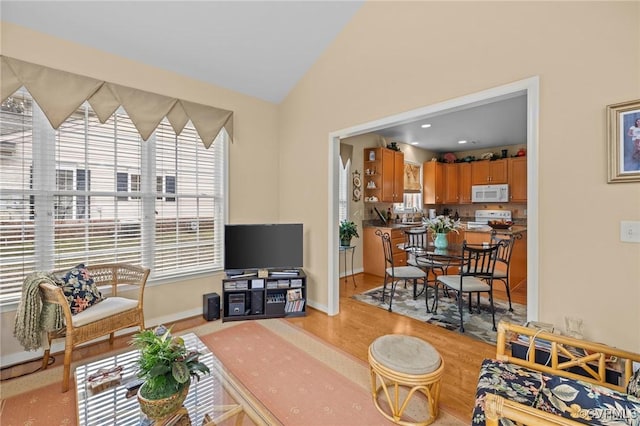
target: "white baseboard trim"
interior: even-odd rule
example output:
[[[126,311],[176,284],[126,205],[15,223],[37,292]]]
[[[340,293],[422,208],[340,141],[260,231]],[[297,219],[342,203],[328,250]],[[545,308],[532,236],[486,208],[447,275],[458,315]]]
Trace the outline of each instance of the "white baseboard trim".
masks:
[[[346,276],[351,276],[350,270],[348,271],[341,271],[339,275],[340,278],[344,278]],[[353,270],[353,275],[359,274],[364,272],[363,268],[358,268]]]

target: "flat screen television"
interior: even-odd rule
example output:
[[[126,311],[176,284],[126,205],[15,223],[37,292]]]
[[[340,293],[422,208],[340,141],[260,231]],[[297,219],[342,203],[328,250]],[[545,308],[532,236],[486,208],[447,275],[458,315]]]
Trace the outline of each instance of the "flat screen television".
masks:
[[[303,264],[303,224],[233,224],[225,225],[225,233],[224,252],[225,256],[224,267],[226,271],[249,271],[259,269],[280,269],[301,268]]]

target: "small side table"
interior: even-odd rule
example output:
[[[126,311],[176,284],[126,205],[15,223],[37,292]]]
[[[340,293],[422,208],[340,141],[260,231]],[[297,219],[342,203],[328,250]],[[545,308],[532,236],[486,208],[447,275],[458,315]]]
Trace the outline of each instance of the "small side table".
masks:
[[[371,388],[374,404],[381,414],[393,423],[405,426],[427,426],[434,422],[438,416],[439,410],[440,381],[444,370],[444,363],[438,351],[426,341],[413,336],[397,334],[382,335],[374,340],[369,347],[368,352],[371,380]],[[412,396],[423,393],[427,401],[428,412],[419,414],[420,419],[409,418],[403,414],[411,403]],[[422,400],[418,404],[423,405]]]
[[[345,284],[346,284],[348,280],[347,275],[347,252],[351,250],[351,275],[354,286],[355,287],[357,287],[353,271],[354,255],[356,246],[341,246],[343,245],[339,246],[339,252],[343,254],[344,256],[344,274]]]

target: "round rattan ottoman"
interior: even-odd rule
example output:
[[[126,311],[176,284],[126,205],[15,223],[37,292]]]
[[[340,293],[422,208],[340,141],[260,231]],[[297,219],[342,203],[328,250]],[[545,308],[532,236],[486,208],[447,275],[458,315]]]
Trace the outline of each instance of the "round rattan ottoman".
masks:
[[[421,339],[411,336],[395,334],[380,336],[369,347],[368,354],[371,376],[371,386],[374,403],[379,411],[388,419],[399,425],[428,425],[435,421],[438,415],[438,404],[440,388],[440,381],[444,368],[444,363],[440,355],[433,346]],[[412,398],[421,393],[426,397],[428,413],[425,419],[417,419],[409,418],[405,412]],[[380,403],[380,399],[385,400],[389,408],[383,408]]]

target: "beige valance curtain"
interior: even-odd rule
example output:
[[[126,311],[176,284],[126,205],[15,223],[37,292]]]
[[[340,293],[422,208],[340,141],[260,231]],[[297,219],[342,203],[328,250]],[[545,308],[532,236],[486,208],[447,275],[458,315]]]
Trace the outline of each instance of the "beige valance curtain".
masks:
[[[348,144],[340,143],[340,156],[342,163],[343,168],[346,168],[347,162],[351,159],[353,151],[353,146]]]
[[[192,122],[205,147],[209,147],[220,131],[224,128],[233,140],[233,112],[226,110],[169,97],[34,64],[1,55],[1,77],[0,94],[2,103],[22,86],[26,88],[43,111],[53,127],[57,129],[83,102],[88,101],[102,124],[121,106],[125,109],[143,139],[147,140],[165,116],[177,134],[181,133],[188,121]]]

